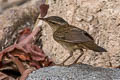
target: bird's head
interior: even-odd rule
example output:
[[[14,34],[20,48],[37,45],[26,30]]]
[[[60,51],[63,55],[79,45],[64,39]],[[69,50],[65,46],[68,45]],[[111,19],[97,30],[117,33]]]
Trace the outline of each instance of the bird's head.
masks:
[[[63,18],[56,16],[49,16],[51,17],[43,18],[39,18],[39,19],[44,21],[48,23],[51,27],[51,28],[55,30],[59,28],[60,27],[64,27],[64,25],[68,25],[68,22],[63,19]]]

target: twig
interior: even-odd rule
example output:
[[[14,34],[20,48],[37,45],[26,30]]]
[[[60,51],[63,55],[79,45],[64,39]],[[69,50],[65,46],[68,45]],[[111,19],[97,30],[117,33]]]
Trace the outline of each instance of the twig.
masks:
[[[16,65],[18,68],[21,74],[23,74],[23,73],[25,70],[25,68],[23,64],[16,58],[12,55],[10,54],[8,54],[9,56]]]

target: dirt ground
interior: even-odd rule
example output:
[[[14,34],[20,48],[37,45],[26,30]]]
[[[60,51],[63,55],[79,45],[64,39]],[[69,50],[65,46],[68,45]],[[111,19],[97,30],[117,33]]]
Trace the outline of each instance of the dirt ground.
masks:
[[[59,16],[63,18],[71,24],[82,29],[83,29],[89,33],[93,36],[95,40],[98,45],[105,48],[109,52],[103,53],[99,53],[88,50],[85,50],[84,54],[79,61],[80,62],[87,64],[89,64],[95,66],[107,67],[114,66],[119,66],[120,64],[120,31],[119,33],[120,29],[120,0],[49,0],[48,3],[50,6],[47,17],[48,16]],[[26,24],[26,22],[28,22],[32,25],[37,17],[39,12],[39,11],[35,5],[32,8],[31,6],[36,0],[7,0],[0,0],[0,25],[0,36],[1,46],[0,48],[2,49],[3,44],[8,46],[8,44],[5,44],[5,41],[3,41],[4,36],[5,33],[4,28],[9,27],[10,27],[11,31],[15,31],[16,29],[16,27],[13,28],[13,26],[17,26],[15,24],[19,22],[20,23],[19,26],[22,25]],[[45,53],[49,56],[57,63],[61,63],[69,54],[67,50],[66,50],[60,45],[54,41],[52,37],[52,33],[51,29],[48,24],[44,23],[43,22],[43,26],[42,37],[41,36],[42,41],[43,47],[42,47]],[[69,64],[73,62],[80,53],[79,50],[75,52],[74,51],[74,56],[65,64]],[[24,19],[24,15],[18,15],[23,17],[15,17],[13,16],[19,14],[19,12],[23,11],[24,13],[24,7],[25,9],[26,10],[28,10],[28,12],[26,11],[25,16],[27,16],[27,19]],[[10,12],[11,8],[14,8],[17,12],[14,14],[10,13],[9,15],[8,12]],[[11,15],[13,19],[17,18],[18,19],[17,21],[15,20],[9,21],[11,20],[7,17]],[[14,35],[12,34],[8,36],[10,37]],[[14,39],[10,40],[12,42],[13,40]],[[22,1],[18,3],[18,1]],[[27,9],[25,7],[29,7]],[[14,25],[10,25],[11,23]]]

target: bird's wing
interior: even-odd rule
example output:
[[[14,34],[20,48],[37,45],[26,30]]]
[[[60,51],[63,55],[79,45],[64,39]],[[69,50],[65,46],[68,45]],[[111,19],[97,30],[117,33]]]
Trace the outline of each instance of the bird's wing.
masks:
[[[88,34],[87,32],[76,27],[72,27],[68,28],[61,29],[63,28],[61,28],[54,33],[53,36],[55,40],[58,40],[72,43],[79,43],[91,41],[94,41],[93,37]]]

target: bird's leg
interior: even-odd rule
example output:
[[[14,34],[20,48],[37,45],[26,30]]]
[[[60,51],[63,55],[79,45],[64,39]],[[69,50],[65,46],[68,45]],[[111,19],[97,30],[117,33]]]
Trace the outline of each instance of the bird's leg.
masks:
[[[79,59],[84,53],[83,49],[80,49],[81,53],[78,57],[73,63],[73,64],[77,63],[77,62]]]
[[[71,50],[69,57],[68,57],[61,63],[63,66],[65,62],[73,56],[73,52]]]

